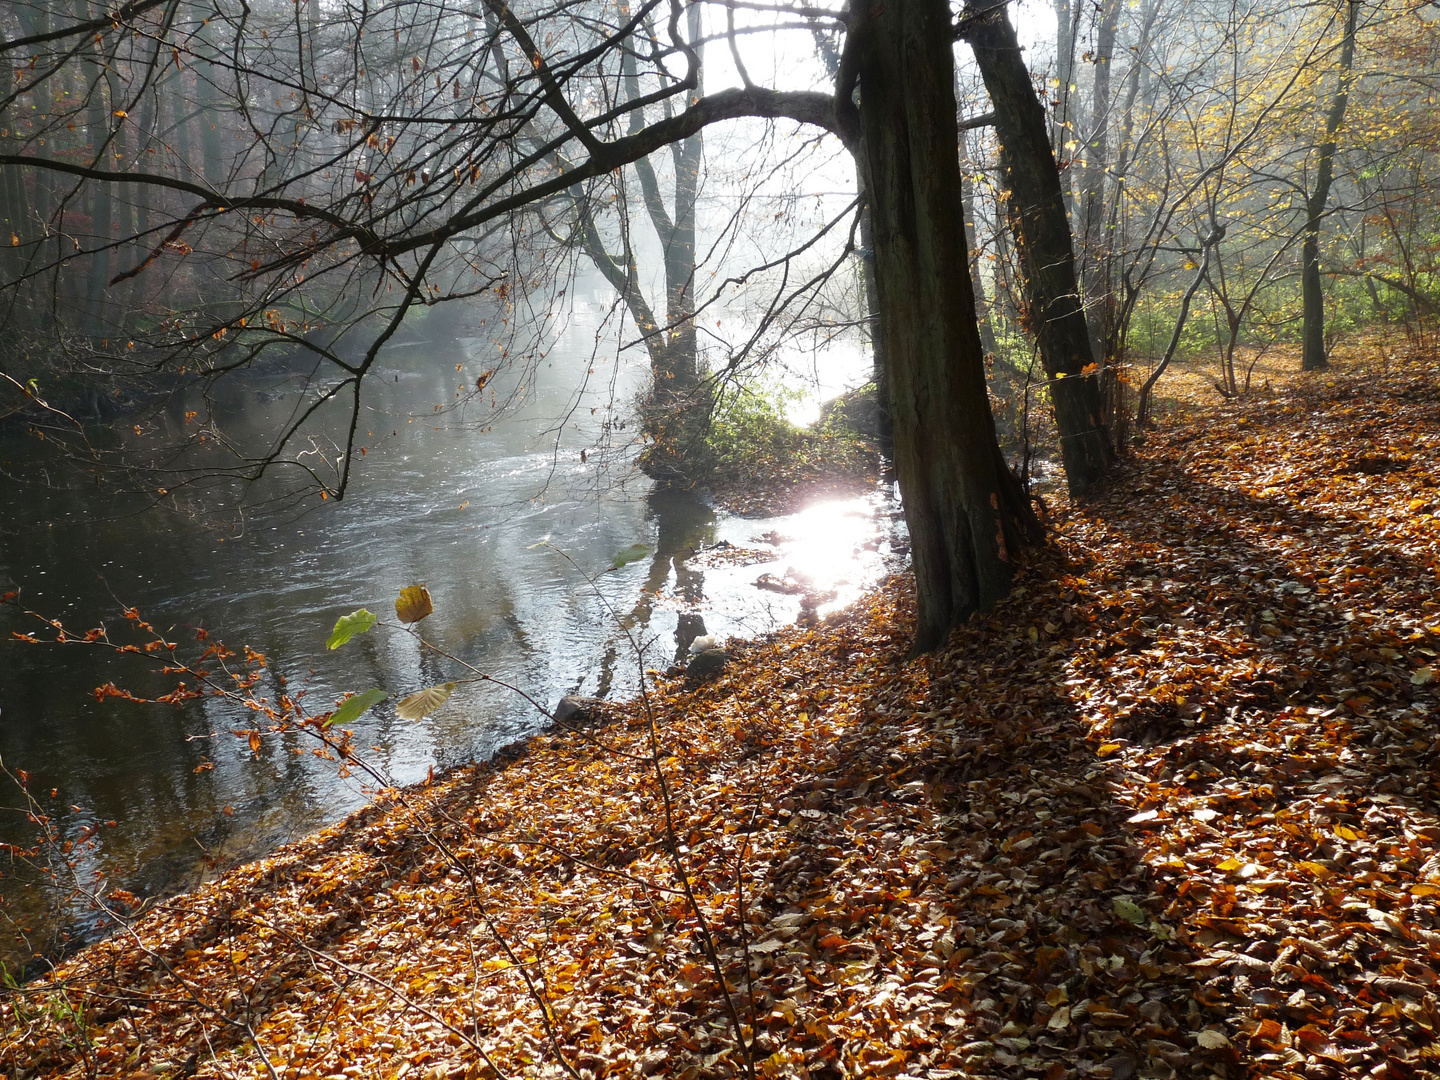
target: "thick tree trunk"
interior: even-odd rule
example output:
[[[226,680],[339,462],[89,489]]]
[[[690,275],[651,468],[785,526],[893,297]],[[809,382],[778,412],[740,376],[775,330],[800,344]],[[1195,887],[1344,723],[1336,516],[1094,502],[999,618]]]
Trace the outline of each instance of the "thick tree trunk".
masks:
[[[698,132],[670,146],[674,174],[672,203],[667,207],[658,176],[649,157],[634,162],[647,212],[660,243],[665,279],[665,326],[655,335],[655,323],[641,292],[632,249],[627,236],[623,258],[629,263],[627,290],[621,292],[638,324],[648,318],[652,335],[647,338],[652,370],[652,393],[646,408],[646,428],[655,441],[641,460],[645,472],[662,483],[691,484],[707,468],[701,452],[713,397],[701,383],[695,310],[696,207],[703,164],[703,135]],[[702,39],[701,6],[692,3],[687,12],[687,35],[692,42]],[[625,59],[627,94],[639,98],[640,88],[633,58]],[[699,70],[691,100],[703,95],[703,70]]]
[[[1100,385],[1076,278],[1070,228],[1056,163],[1046,134],[1044,112],[1035,94],[1003,1],[982,0],[966,9],[961,32],[972,48],[992,103],[1002,162],[1010,190],[1010,213],[1023,272],[1030,328],[1037,338],[1041,360],[1049,379],[1069,489],[1073,495],[1084,495],[1104,476],[1114,457],[1104,422]]]
[[[703,156],[703,135],[698,132],[670,146],[674,172],[673,209],[667,208],[656,171],[648,157],[635,162],[647,212],[660,242],[665,276],[666,325],[661,351],[652,350],[655,403],[667,408],[672,401],[683,408],[686,398],[699,383],[698,338],[694,322],[695,300],[695,214]],[[687,31],[690,40],[700,40],[702,33],[699,4],[692,4],[687,11]],[[633,98],[640,96],[640,88],[633,57],[625,60],[627,91]],[[697,85],[692,93],[694,99],[703,94],[703,71],[697,73]],[[636,113],[633,123],[639,123],[643,117]]]
[[[954,626],[1006,596],[1010,588],[1017,548],[1039,539],[1039,529],[1022,489],[1003,461],[986,392],[982,352],[974,315],[961,210],[949,10],[946,0],[893,0],[852,14],[851,33],[857,33],[863,158],[871,204],[880,318],[889,366],[896,468],[911,537],[919,610],[914,648],[917,653],[939,647]]]
[[[1339,83],[1326,120],[1325,137],[1320,147],[1315,187],[1307,202],[1307,218],[1302,249],[1302,369],[1308,371],[1324,368],[1328,365],[1324,336],[1324,304],[1319,255],[1319,232],[1333,179],[1334,160],[1337,149],[1337,133],[1345,115],[1352,76],[1359,0],[1345,0],[1347,9],[1339,68]]]

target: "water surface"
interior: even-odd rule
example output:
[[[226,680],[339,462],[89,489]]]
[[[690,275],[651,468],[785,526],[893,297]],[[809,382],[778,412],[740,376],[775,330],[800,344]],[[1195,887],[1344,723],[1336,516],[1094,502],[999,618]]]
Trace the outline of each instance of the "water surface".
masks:
[[[482,757],[547,722],[534,707],[493,683],[463,685],[436,713],[416,723],[395,718],[394,699],[463,673],[402,634],[377,630],[332,653],[323,644],[337,617],[362,606],[386,616],[402,586],[424,582],[434,597],[436,612],[422,624],[428,640],[552,707],[564,692],[621,696],[633,689],[640,665],[663,668],[683,655],[696,634],[758,636],[794,620],[805,602],[822,615],[854,598],[885,571],[894,513],[882,496],[825,504],[790,518],[747,520],[724,517],[691,495],[650,491],[643,478],[581,458],[608,412],[639,389],[634,375],[597,378],[595,391],[575,397],[576,368],[593,351],[594,327],[581,313],[551,354],[571,361],[542,368],[518,414],[498,423],[436,421],[434,411],[484,359],[475,343],[421,344],[388,351],[364,420],[370,445],[349,495],[287,518],[194,517],[136,505],[105,491],[10,485],[0,541],[0,591],[20,588],[24,606],[77,631],[104,624],[117,640],[130,640],[122,609],[133,605],[169,638],[193,648],[198,628],[232,646],[251,645],[320,713],[343,692],[381,686],[392,696],[353,725],[366,758],[400,784],[423,779],[431,769]],[[152,658],[121,657],[88,645],[22,645],[10,636],[39,627],[9,605],[0,620],[0,755],[10,770],[25,769],[35,806],[2,778],[0,842],[29,846],[36,832],[26,813],[42,810],[64,841],[94,837],[71,851],[80,881],[101,891],[121,886],[142,897],[168,892],[344,815],[367,798],[360,778],[343,778],[299,736],[267,737],[257,755],[231,731],[255,727],[253,716],[221,700],[175,708],[94,697],[93,688],[110,681],[151,695],[169,688]],[[61,903],[19,862],[0,863],[0,958],[13,965],[94,923],[82,902]],[[233,428],[267,431],[292,406],[288,385],[248,385],[223,404]],[[0,441],[0,459],[11,474],[38,475],[35,444],[19,436]],[[618,570],[607,571],[616,552],[638,542],[652,553]],[[791,589],[803,573],[810,595],[755,587],[758,578]],[[646,646],[637,659],[622,627]]]

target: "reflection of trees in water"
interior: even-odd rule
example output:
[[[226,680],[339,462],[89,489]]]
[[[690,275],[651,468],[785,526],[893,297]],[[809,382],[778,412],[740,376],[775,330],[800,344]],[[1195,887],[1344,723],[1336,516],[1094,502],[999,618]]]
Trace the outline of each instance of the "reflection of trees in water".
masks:
[[[621,659],[624,632],[648,627],[658,599],[674,570],[675,594],[685,606],[698,606],[704,597],[704,573],[688,562],[698,547],[714,540],[715,512],[691,493],[655,488],[646,497],[646,518],[657,522],[656,550],[638,600],[632,610],[620,619],[619,632],[610,638],[602,658],[596,695],[605,698],[614,685],[616,666]],[[674,660],[680,661],[695,638],[706,633],[703,617],[697,612],[692,611],[679,614],[675,636]]]

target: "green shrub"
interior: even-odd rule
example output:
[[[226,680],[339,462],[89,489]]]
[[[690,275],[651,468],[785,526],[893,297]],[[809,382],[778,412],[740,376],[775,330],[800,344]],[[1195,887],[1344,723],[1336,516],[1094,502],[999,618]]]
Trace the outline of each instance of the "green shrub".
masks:
[[[829,421],[810,427],[798,427],[787,418],[787,409],[804,397],[800,391],[773,383],[753,382],[740,385],[722,396],[712,414],[704,442],[709,475],[696,478],[698,483],[713,485],[714,480],[732,481],[744,475],[761,482],[814,476],[863,475],[875,469],[877,458],[874,442],[845,423],[843,417],[833,414]]]

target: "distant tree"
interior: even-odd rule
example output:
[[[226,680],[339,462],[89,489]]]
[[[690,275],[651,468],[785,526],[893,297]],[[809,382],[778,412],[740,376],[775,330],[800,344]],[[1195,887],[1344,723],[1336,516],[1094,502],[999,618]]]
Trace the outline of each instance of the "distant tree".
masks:
[[[1302,368],[1307,371],[1324,368],[1328,363],[1326,351],[1324,299],[1320,262],[1319,234],[1333,182],[1338,133],[1346,113],[1354,69],[1357,22],[1361,0],[1343,0],[1345,11],[1340,55],[1337,64],[1337,84],[1325,121],[1325,132],[1318,149],[1313,187],[1306,202],[1306,217],[1302,255]]]

